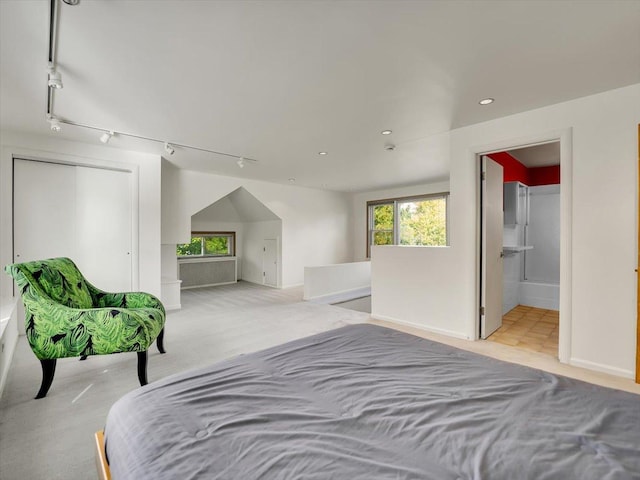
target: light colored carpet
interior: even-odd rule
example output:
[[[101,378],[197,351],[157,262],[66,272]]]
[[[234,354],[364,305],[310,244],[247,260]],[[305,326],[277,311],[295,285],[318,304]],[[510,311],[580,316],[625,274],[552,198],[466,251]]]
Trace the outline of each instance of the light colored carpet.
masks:
[[[90,357],[82,363],[76,358],[58,360],[55,378],[46,399],[33,400],[41,381],[40,363],[32,353],[24,337],[20,337],[6,387],[0,403],[0,479],[5,480],[52,479],[95,479],[93,434],[102,428],[110,406],[123,395],[139,386],[137,378],[137,359],[135,354],[120,354]],[[166,355],[160,355],[154,345],[149,351],[148,376],[150,382],[167,376],[241,354],[259,350],[288,341],[353,323],[369,321],[369,314],[333,306],[302,302],[302,287],[284,290],[279,290],[243,282],[234,285],[182,291],[182,310],[168,313],[165,337]]]

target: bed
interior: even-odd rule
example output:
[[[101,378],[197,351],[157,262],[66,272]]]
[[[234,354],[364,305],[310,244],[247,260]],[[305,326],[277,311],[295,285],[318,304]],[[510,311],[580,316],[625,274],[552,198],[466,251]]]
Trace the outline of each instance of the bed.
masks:
[[[598,386],[478,355],[383,327],[371,325],[352,325],[295,341],[253,354],[243,355],[203,369],[175,375],[128,393],[111,407],[105,426],[105,448],[112,479],[121,479],[244,479],[396,479],[619,479],[640,478],[640,396]]]

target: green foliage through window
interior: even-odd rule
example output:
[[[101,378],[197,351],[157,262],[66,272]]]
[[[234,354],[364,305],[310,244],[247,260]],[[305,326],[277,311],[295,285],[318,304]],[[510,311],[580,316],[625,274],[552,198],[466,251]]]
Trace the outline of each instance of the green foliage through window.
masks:
[[[369,226],[368,245],[403,245],[426,246],[447,246],[447,194],[410,198],[392,199],[387,201],[373,202],[368,203],[368,218]]]
[[[213,232],[204,234],[193,234],[190,243],[177,245],[177,256],[234,256],[235,233],[217,233]]]

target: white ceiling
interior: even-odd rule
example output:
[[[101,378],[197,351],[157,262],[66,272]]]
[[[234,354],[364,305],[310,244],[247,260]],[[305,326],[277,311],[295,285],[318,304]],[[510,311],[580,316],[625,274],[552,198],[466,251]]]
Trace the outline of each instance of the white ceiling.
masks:
[[[640,0],[546,1],[326,1],[178,1],[82,0],[77,7],[60,3],[58,62],[65,88],[56,93],[54,113],[71,121],[257,159],[240,170],[232,158],[180,148],[168,159],[179,167],[283,183],[294,177],[296,185],[345,191],[357,191],[448,179],[448,164],[436,160],[448,147],[447,130],[640,82]],[[45,0],[0,0],[0,128],[52,136],[45,121],[49,2]],[[115,136],[108,146],[162,153],[162,145]],[[95,143],[99,133],[66,125],[60,137]],[[476,103],[483,97],[495,97],[495,103],[484,108]],[[396,145],[394,152],[383,149],[386,141]],[[380,136],[383,129],[393,129],[393,135]]]
[[[552,142],[543,144],[511,150],[507,152],[528,168],[534,168],[546,166],[560,165],[560,142]]]

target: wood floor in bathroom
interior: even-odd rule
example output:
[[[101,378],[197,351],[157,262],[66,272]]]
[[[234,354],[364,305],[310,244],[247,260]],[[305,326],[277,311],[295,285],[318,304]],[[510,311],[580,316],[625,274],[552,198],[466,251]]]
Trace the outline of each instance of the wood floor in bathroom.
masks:
[[[554,310],[548,310],[527,306],[519,305],[503,316],[503,325],[486,340],[558,357],[558,336],[559,312]]]

